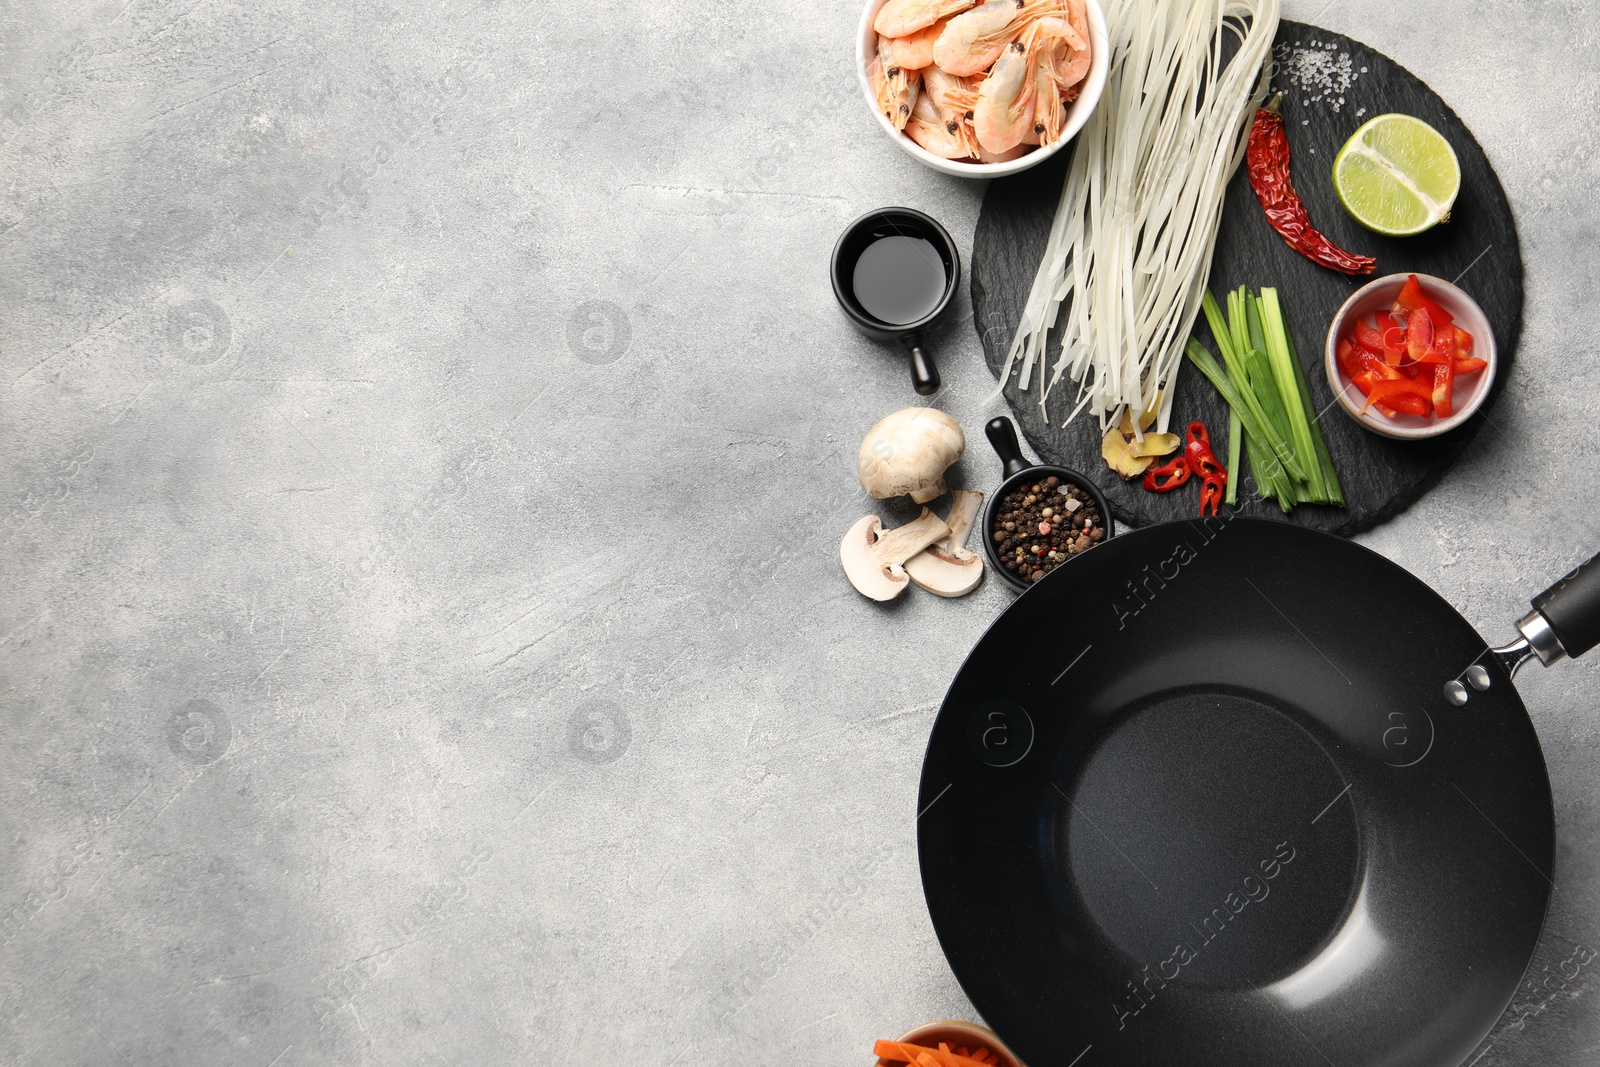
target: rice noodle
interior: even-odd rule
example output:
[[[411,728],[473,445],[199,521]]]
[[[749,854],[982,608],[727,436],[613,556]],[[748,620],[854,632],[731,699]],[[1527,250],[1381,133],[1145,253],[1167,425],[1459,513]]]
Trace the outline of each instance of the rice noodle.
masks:
[[[1173,398],[1166,386],[1176,374],[1209,274],[1226,187],[1245,155],[1250,121],[1267,93],[1271,49],[1279,22],[1280,0],[1103,0],[1112,46],[1107,82],[1097,109],[1080,133],[1042,261],[999,379],[1003,390],[1020,356],[1019,390],[1027,395],[1037,373],[1041,411],[1064,374],[1078,384],[1078,394],[1062,425],[1089,407],[1105,429],[1131,407],[1140,412],[1160,404],[1159,429],[1166,432]],[[1045,383],[1045,346],[1066,304],[1059,357]],[[1238,38],[1238,52],[1223,64],[1224,33]]]

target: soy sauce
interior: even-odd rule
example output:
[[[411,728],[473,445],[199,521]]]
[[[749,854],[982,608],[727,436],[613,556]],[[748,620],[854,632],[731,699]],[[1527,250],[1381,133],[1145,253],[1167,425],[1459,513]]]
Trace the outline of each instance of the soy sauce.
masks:
[[[855,298],[869,314],[884,323],[897,326],[911,324],[928,316],[940,305],[945,293],[947,278],[941,256],[935,246],[924,238],[897,235],[880,237],[862,251],[853,269],[852,287]]]
[[[935,395],[941,386],[938,371],[924,345],[924,332],[947,313],[961,274],[959,251],[945,228],[927,214],[908,208],[891,207],[869,212],[853,222],[838,239],[829,263],[832,291],[853,328],[872,339],[897,343],[909,358],[913,389],[921,396]]]

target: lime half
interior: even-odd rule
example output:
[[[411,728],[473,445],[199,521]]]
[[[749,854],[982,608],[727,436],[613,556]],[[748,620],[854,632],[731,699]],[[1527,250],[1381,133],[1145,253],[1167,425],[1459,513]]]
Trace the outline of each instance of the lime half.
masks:
[[[1452,147],[1439,132],[1418,118],[1401,114],[1385,114],[1372,119],[1358,129],[1338,153],[1334,163],[1334,185],[1342,205],[1358,221],[1371,230],[1389,236],[1417,235],[1448,219],[1460,188],[1460,166]]]

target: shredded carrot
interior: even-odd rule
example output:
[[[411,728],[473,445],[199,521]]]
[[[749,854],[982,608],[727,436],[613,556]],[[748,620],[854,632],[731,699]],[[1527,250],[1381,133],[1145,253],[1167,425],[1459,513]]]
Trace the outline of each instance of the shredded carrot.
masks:
[[[952,1050],[948,1043],[941,1043],[937,1050],[913,1044],[879,1039],[874,1045],[873,1052],[879,1058],[886,1061],[904,1063],[918,1067],[991,1067],[999,1062],[997,1057],[992,1051],[981,1047],[970,1054],[964,1049]]]

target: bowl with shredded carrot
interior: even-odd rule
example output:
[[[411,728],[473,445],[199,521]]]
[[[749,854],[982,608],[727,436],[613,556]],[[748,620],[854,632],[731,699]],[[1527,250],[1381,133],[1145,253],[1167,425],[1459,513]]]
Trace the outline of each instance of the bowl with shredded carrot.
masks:
[[[858,73],[863,94],[880,127],[908,154],[930,168],[959,177],[994,179],[1044,163],[1079,133],[1099,102],[1110,64],[1110,44],[1099,0],[867,0],[858,32]]]
[[[989,1029],[975,1024],[951,1020],[942,1020],[918,1026],[894,1041],[880,1040],[875,1043],[876,1067],[1024,1067],[1022,1061]]]

